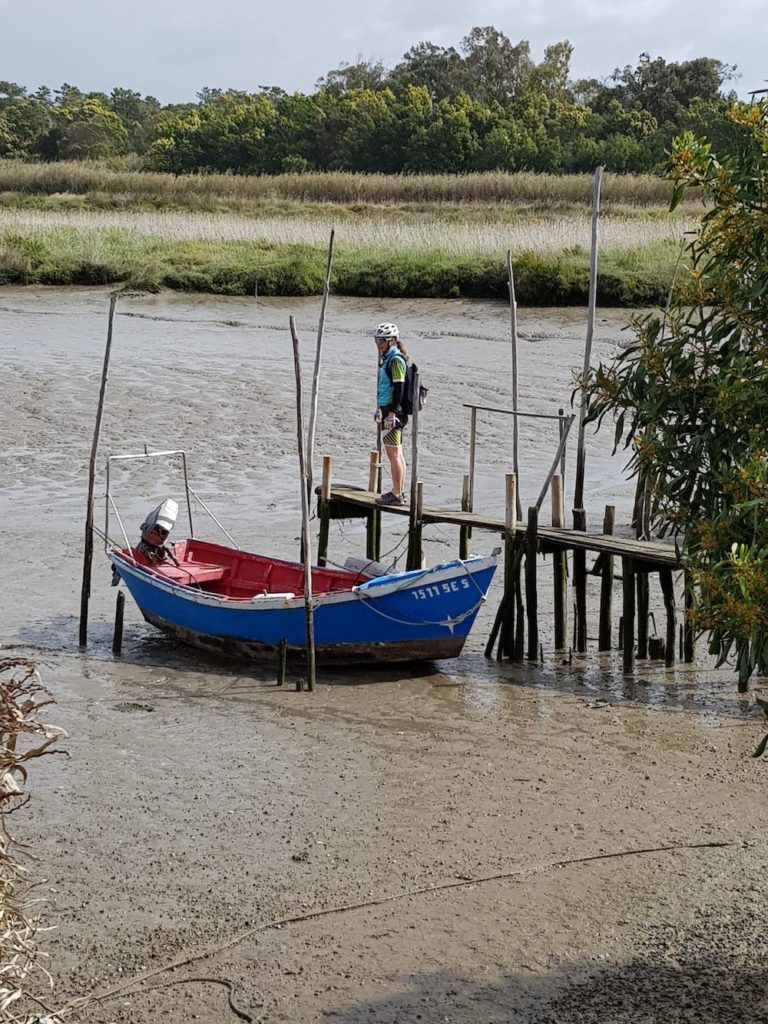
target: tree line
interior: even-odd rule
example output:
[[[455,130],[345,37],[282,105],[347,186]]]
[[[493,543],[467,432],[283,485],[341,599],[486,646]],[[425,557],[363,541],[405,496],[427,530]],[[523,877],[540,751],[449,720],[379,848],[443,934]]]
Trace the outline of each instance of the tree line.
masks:
[[[102,159],[136,153],[145,169],[175,173],[218,172],[253,174],[335,170],[393,173],[462,173],[494,170],[563,173],[591,171],[598,163],[615,172],[651,172],[661,167],[674,137],[687,130],[725,144],[732,129],[725,115],[735,95],[724,92],[736,69],[708,56],[676,63],[642,54],[636,65],[617,69],[605,80],[572,80],[569,72],[573,48],[567,39],[546,47],[542,61],[535,63],[526,40],[515,44],[494,27],[475,27],[455,49],[423,41],[411,48],[394,68],[363,60],[328,71],[310,95],[264,86],[253,92],[204,88],[193,103],[162,105],[156,98],[118,87],[110,93],[84,92],[68,83],[53,91],[44,86],[32,92],[17,83],[0,82],[0,157],[30,160]]]

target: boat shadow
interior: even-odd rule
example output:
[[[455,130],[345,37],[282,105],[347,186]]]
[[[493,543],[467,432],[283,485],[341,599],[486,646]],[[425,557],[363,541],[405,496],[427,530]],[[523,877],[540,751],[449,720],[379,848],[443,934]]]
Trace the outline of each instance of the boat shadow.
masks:
[[[265,689],[282,690],[278,685],[279,657],[277,652],[256,661],[247,661],[241,658],[186,645],[144,623],[127,623],[124,628],[122,650],[118,656],[112,651],[113,623],[106,619],[93,619],[89,625],[88,645],[84,652],[78,645],[79,619],[71,615],[33,622],[21,628],[9,647],[16,647],[26,655],[43,660],[47,654],[84,655],[95,661],[110,662],[127,666],[168,669],[181,674],[245,678]],[[378,662],[372,659],[364,665],[317,665],[317,685],[356,687],[432,678],[441,672],[435,662]],[[306,688],[306,665],[304,659],[288,657],[283,689]]]

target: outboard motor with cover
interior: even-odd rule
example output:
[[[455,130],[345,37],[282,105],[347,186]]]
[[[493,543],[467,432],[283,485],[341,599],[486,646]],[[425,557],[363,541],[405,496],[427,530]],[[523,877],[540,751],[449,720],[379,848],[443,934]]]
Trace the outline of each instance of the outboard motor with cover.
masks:
[[[174,499],[168,498],[155,508],[141,525],[141,537],[137,550],[154,563],[160,563],[170,557],[172,561],[177,562],[171,550],[165,547],[165,542],[175,524],[178,514],[178,504]]]

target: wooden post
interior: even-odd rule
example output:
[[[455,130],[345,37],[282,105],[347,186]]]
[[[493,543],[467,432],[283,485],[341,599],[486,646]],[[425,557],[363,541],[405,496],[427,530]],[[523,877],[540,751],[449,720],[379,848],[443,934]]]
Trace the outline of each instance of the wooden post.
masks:
[[[567,552],[563,550],[558,550],[553,553],[554,619],[554,650],[561,651],[567,648],[568,617],[567,612]],[[564,481],[562,475],[555,475],[552,480],[551,500],[552,526],[558,528],[565,528]]]
[[[515,540],[517,524],[517,475],[512,473],[505,476],[505,523],[504,546],[504,587],[501,607],[503,607],[497,659],[513,654],[515,614],[513,565],[515,554]]]
[[[413,495],[409,518],[409,534],[406,567],[408,571],[422,568],[422,518],[423,484],[419,481],[412,489]]]
[[[85,529],[84,555],[79,628],[79,644],[81,648],[87,646],[88,621],[94,539],[93,531],[94,517],[94,497],[96,464],[105,397],[113,332],[113,326],[117,296],[114,292],[110,297],[107,338],[103,361],[101,381],[89,466],[87,507]]]
[[[623,632],[623,671],[627,674],[634,672],[635,649],[634,644],[635,609],[635,581],[634,566],[630,557],[624,556],[622,560],[623,620],[622,624]]]
[[[574,549],[573,556],[574,589],[575,593],[575,606],[576,650],[580,653],[586,652],[587,648],[586,593],[587,580],[586,567],[586,550]],[[573,512],[574,529],[585,532],[587,524],[585,510],[577,507]]]
[[[468,558],[469,549],[468,540],[469,542],[470,531],[468,527],[460,526],[459,543],[459,558],[463,560]],[[463,477],[462,487],[461,506],[462,511],[469,511],[469,474],[465,474]]]
[[[512,397],[513,423],[513,472],[519,481],[519,419],[517,415],[519,408],[519,380],[517,309],[511,248],[507,253],[508,284],[510,307],[511,350],[512,360]],[[518,491],[517,497],[516,517],[522,518],[522,508]]]
[[[323,567],[327,565],[330,516],[330,500],[332,473],[332,458],[328,456],[323,456],[323,472],[320,499],[318,505],[319,520],[318,553],[317,562],[318,566]]]
[[[122,649],[125,597],[124,593],[121,589],[117,595],[114,628],[112,649],[115,655],[120,655]]]
[[[598,651],[609,651],[611,647],[612,621],[612,603],[614,579],[614,556],[606,555],[604,559],[601,574]],[[615,507],[607,504],[604,515],[603,531],[604,535],[613,535],[615,522]]]
[[[296,385],[297,436],[300,473],[302,513],[302,543],[304,570],[304,588],[306,631],[307,665],[307,684],[310,691],[315,690],[316,674],[316,654],[315,650],[312,587],[311,544],[309,521],[309,507],[307,487],[307,468],[304,445],[301,375],[299,344],[294,317],[290,315],[289,323],[293,344]]]
[[[649,614],[649,575],[646,571],[636,572],[637,606],[637,657],[644,660],[648,658]]]
[[[327,307],[330,289],[330,283],[333,259],[333,251],[335,230],[331,229],[327,256],[326,271],[319,319],[311,397],[307,447],[307,490],[310,502],[313,482],[314,448],[318,402],[322,346]]]
[[[559,425],[559,438],[561,441],[565,426],[565,422],[569,418],[565,416],[564,408],[558,408]],[[563,446],[561,457],[560,474],[565,481],[566,469],[566,446]]]
[[[468,507],[468,511],[474,511],[474,491],[475,469],[476,444],[477,424],[477,410],[472,407],[470,419],[470,447],[469,470],[469,485],[468,492],[469,496]]]
[[[531,661],[537,661],[539,654],[536,565],[538,544],[538,510],[535,506],[531,506],[528,511],[528,519],[526,541],[525,584],[526,598],[526,610],[528,633],[527,658]]]
[[[577,462],[574,495],[574,508],[583,509],[583,499],[586,455],[585,448],[585,422],[588,406],[586,393],[587,379],[591,363],[591,352],[594,330],[596,304],[599,236],[598,229],[600,210],[600,195],[603,167],[598,167],[595,172],[593,187],[592,233],[591,246],[589,296],[587,326],[579,418],[579,426],[577,448]]]
[[[366,528],[366,557],[372,561],[378,560],[380,555],[381,521],[381,510],[374,509],[367,515]],[[370,451],[368,489],[372,493],[379,493],[381,476],[380,469],[380,453],[376,451]]]
[[[284,639],[279,642],[278,649],[277,674],[277,686],[281,687],[284,685],[286,677],[287,653],[287,640]]]
[[[407,564],[407,569],[416,569],[421,567],[421,540],[422,532],[421,515],[419,506],[418,451],[418,439],[419,417],[418,401],[419,389],[419,375],[417,370],[413,378],[413,410],[411,418],[412,428],[411,488],[410,493],[409,536]]]
[[[675,660],[676,618],[676,611],[673,576],[671,568],[664,568],[659,571],[659,580],[663,596],[666,613],[666,632],[665,663],[667,667],[673,667]]]
[[[684,606],[685,614],[683,626],[683,656],[684,662],[688,664],[693,663],[695,656],[695,636],[692,621],[692,616],[694,605],[693,585],[690,577],[686,572],[684,586]]]

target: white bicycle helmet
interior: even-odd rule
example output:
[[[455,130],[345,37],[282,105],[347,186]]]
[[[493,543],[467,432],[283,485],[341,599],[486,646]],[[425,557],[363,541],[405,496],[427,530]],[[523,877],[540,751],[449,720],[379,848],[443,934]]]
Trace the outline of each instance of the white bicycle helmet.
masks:
[[[379,324],[374,330],[373,335],[376,340],[396,339],[399,338],[399,330],[396,324],[389,322],[385,322]]]

